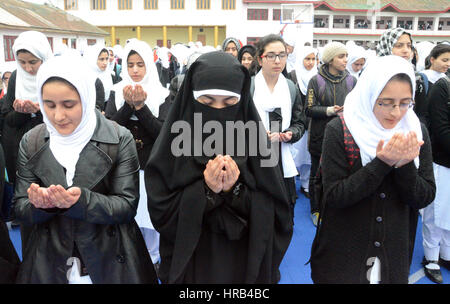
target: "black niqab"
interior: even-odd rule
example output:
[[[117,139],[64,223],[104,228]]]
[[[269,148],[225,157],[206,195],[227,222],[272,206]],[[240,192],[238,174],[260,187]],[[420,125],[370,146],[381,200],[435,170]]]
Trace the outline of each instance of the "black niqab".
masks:
[[[202,113],[203,125],[210,120],[218,120],[222,125],[227,121],[255,121],[257,126],[260,119],[249,93],[250,77],[247,70],[231,55],[221,52],[213,52],[201,55],[189,70],[155,144],[145,170],[145,179],[149,210],[153,224],[160,233],[160,253],[161,257],[160,278],[163,283],[212,283],[193,279],[192,271],[197,273],[208,272],[204,277],[216,274],[212,282],[235,283],[276,283],[276,273],[292,236],[292,223],[287,196],[280,167],[261,167],[261,160],[266,159],[259,153],[255,156],[249,155],[247,146],[245,156],[232,156],[240,170],[239,180],[250,193],[247,236],[240,240],[242,255],[246,260],[243,272],[245,277],[233,278],[234,265],[221,264],[221,257],[227,255],[239,255],[241,252],[230,252],[236,250],[236,241],[228,240],[219,235],[217,241],[214,234],[205,231],[205,224],[209,219],[209,214],[205,212],[207,205],[203,172],[208,160],[216,157],[207,155],[195,156],[184,155],[176,157],[171,151],[172,141],[180,134],[171,132],[172,126],[176,121],[183,121],[194,127],[194,113]],[[237,104],[223,109],[214,109],[195,100],[193,96],[193,90],[220,89],[241,94],[240,100]],[[206,259],[202,265],[193,265],[192,260],[195,255],[199,255]],[[208,245],[220,243],[219,247],[209,246],[206,254],[199,252],[206,242]],[[215,209],[215,213],[227,212],[226,208],[220,206]],[[224,222],[230,216],[226,214],[217,216]],[[266,136],[265,129],[261,126],[258,131]],[[245,136],[245,144],[249,143],[248,132]]]

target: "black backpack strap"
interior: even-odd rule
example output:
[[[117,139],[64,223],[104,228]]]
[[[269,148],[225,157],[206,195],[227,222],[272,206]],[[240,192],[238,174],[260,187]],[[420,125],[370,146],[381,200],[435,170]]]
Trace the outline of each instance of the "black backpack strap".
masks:
[[[117,157],[119,144],[113,144],[99,143],[98,146],[101,150],[105,152],[111,159],[114,167]],[[119,126],[116,122],[111,120],[110,122],[112,123],[117,134],[119,135]]]
[[[343,127],[344,135],[344,140],[345,150],[347,158],[348,164],[349,162],[350,167],[352,167],[357,159],[358,159],[360,154],[360,150],[356,143],[355,142],[352,135],[348,129],[345,123],[344,117],[342,112],[338,114],[338,115],[341,121]]]
[[[44,136],[46,128],[46,125],[43,123],[34,127],[34,128],[27,132],[28,134],[27,148],[29,157],[33,155],[45,144],[45,140]]]
[[[250,90],[250,94],[252,98],[254,96],[255,86],[255,79],[254,81],[255,76],[253,76],[251,77]]]

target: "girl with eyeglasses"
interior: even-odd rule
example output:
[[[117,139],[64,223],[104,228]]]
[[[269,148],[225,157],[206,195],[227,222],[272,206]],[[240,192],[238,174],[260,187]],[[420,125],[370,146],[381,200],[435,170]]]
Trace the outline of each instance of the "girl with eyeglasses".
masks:
[[[256,54],[257,59],[260,69],[256,76],[252,77],[252,86],[251,93],[257,109],[272,142],[280,143],[280,168],[282,171],[286,188],[288,192],[293,216],[294,208],[297,197],[295,185],[295,178],[298,174],[293,157],[291,148],[293,143],[297,142],[303,135],[306,129],[306,119],[304,115],[303,105],[298,87],[290,80],[285,77],[282,72],[285,68],[288,55],[286,45],[282,37],[272,34],[264,37],[258,42]],[[279,122],[278,129],[272,127],[274,122]]]
[[[321,164],[323,187],[323,196],[321,216],[311,252],[311,273],[314,283],[383,284],[401,283],[407,285],[413,246],[410,241],[410,227],[415,224],[414,217],[418,210],[425,207],[433,201],[436,189],[433,174],[431,146],[427,130],[412,109],[412,100],[415,88],[415,77],[412,65],[397,55],[373,58],[353,90],[347,95],[342,116],[334,119],[326,126]]]

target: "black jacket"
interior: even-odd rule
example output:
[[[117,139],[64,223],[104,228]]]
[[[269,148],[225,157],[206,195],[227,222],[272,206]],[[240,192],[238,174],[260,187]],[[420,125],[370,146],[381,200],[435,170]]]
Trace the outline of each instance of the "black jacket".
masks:
[[[17,279],[17,283],[67,283],[68,259],[73,256],[74,248],[77,248],[91,278],[94,283],[157,283],[156,275],[142,236],[134,219],[139,201],[139,166],[134,141],[129,131],[121,127],[116,127],[97,111],[97,127],[90,141],[81,152],[72,185],[81,188],[80,200],[69,209],[37,209],[28,200],[27,190],[33,181],[43,187],[60,184],[67,189],[64,169],[55,159],[49,147],[48,131],[40,133],[45,139],[45,144],[32,155],[28,151],[29,133],[25,135],[20,145],[18,160],[18,171],[14,205],[15,216],[25,225],[32,225],[32,230],[27,247],[23,249],[23,261]],[[115,160],[111,160],[110,156],[98,144],[115,146],[117,150]]]
[[[43,121],[41,111],[37,112],[35,118],[30,114],[19,113],[14,110],[13,105],[16,98],[15,95],[16,77],[17,73],[15,70],[11,75],[9,82],[7,95],[3,100],[1,112],[4,118],[4,125],[3,129],[2,142],[5,154],[6,166],[10,182],[14,183],[15,181],[17,157],[20,140],[25,133]]]
[[[448,84],[448,79],[442,78],[436,81],[428,95],[431,139],[433,155],[433,161],[440,165],[450,168],[450,88]]]
[[[316,157],[320,157],[324,133],[326,124],[336,116],[327,116],[326,111],[328,107],[336,105],[342,106],[344,104],[346,96],[353,88],[347,88],[347,84],[345,80],[349,71],[344,71],[341,75],[337,76],[331,75],[328,70],[328,65],[322,65],[320,68],[319,73],[325,80],[325,89],[323,95],[319,97],[319,86],[317,80],[317,75],[312,77],[308,85],[306,104],[305,112],[307,117],[311,117],[308,136],[308,147],[310,154]],[[356,84],[356,79],[352,75],[353,79],[353,83]]]
[[[363,167],[360,156],[351,169],[347,159],[344,144],[344,136],[341,121],[337,117],[326,126],[322,158],[322,168],[324,192],[324,208],[321,215],[322,219],[313,242],[311,254],[311,275],[314,283],[369,283],[367,272],[372,265],[366,265],[369,257],[379,257],[381,264],[381,283],[408,283],[409,270],[414,242],[411,232],[416,230],[417,210],[425,207],[434,200],[436,190],[433,171],[430,142],[426,128],[422,125],[424,144],[421,148],[419,169],[411,162],[397,169],[389,166],[377,157]]]
[[[0,284],[14,283],[16,278],[17,273],[19,268],[20,262],[19,258],[11,241],[9,237],[9,233],[6,225],[3,220],[4,216],[1,211],[2,209],[3,194],[4,188],[4,174],[1,174],[0,177]],[[3,151],[0,144],[0,169],[3,173],[5,169],[5,161]]]
[[[117,110],[115,100],[115,92],[111,90],[109,102],[108,100],[105,112],[105,116],[130,130],[135,140],[141,168],[144,168],[148,159],[154,143],[159,134],[164,120],[170,108],[170,98],[168,97],[164,103],[160,106],[159,117],[155,117],[146,104],[141,109],[137,111],[131,107],[125,102],[121,108]],[[130,117],[135,114],[138,120],[131,120]]]

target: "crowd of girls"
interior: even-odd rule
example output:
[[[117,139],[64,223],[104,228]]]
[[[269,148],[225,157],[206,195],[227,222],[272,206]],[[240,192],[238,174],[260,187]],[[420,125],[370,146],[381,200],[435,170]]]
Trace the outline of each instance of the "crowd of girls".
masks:
[[[375,57],[359,46],[332,42],[319,50],[283,39],[280,35],[270,34],[260,39],[256,45],[244,45],[234,37],[226,38],[220,50],[180,45],[170,52],[164,47],[155,52],[143,41],[131,38],[122,50],[96,45],[85,50],[83,56],[67,50],[55,57],[44,33],[32,31],[22,33],[13,44],[18,69],[2,75],[2,149],[0,153],[0,169],[6,173],[15,190],[11,213],[21,226],[22,260],[18,258],[3,220],[0,226],[0,282],[19,283],[165,283],[279,283],[279,268],[292,239],[294,209],[297,198],[296,184],[310,200],[311,219],[317,227],[310,258],[311,276],[315,283],[407,283],[419,214],[422,213],[425,274],[435,282],[443,282],[440,267],[450,267],[450,195],[447,185],[450,175],[450,110],[448,106],[449,90],[450,44],[440,43],[426,57],[424,71],[418,71],[412,63],[413,37],[403,29],[389,29],[381,36]],[[237,138],[229,123],[246,128]],[[267,149],[279,156],[274,163],[267,162],[273,156],[266,153]],[[202,129],[201,134],[184,131]]]

